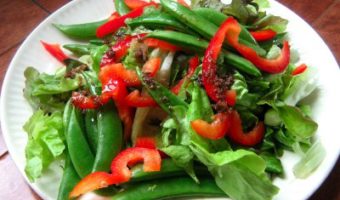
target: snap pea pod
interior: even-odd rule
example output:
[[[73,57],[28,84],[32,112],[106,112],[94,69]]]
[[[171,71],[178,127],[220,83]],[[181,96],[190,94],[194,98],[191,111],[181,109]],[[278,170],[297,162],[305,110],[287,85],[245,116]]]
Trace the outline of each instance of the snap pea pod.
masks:
[[[98,138],[97,119],[97,112],[98,111],[89,109],[85,111],[85,128],[87,139],[88,142],[93,153],[96,154],[98,145]]]
[[[84,177],[91,172],[94,161],[94,157],[89,146],[85,137],[83,127],[82,128],[83,120],[80,111],[72,105],[70,117],[68,122],[66,126],[67,127],[66,136],[67,147],[69,152],[72,163],[76,171],[80,177]]]
[[[155,38],[163,40],[182,47],[187,49],[202,53],[205,51],[209,44],[208,42],[197,37],[188,34],[172,31],[153,31],[146,36],[148,37]],[[250,75],[256,76],[260,76],[261,72],[256,68],[256,66],[246,59],[238,55],[228,51],[223,51],[223,55],[225,59],[225,61],[237,69]]]
[[[85,39],[96,38],[96,32],[97,28],[106,22],[108,20],[102,20],[100,21],[92,22],[80,24],[71,24],[67,25],[63,24],[54,24],[55,27],[63,33],[68,36],[77,39]]]
[[[124,15],[130,12],[130,10],[126,4],[125,4],[124,0],[114,0],[115,9],[118,13],[120,15]]]
[[[103,56],[108,49],[109,47],[105,45],[101,45],[103,46],[98,46],[98,47],[91,50],[90,53],[91,56],[93,61],[92,67],[95,72],[99,73],[100,67],[100,63]]]
[[[185,7],[174,1],[166,0],[162,0],[160,1],[164,9],[181,22],[197,32],[205,38],[209,40],[214,36],[218,29],[218,26],[217,26],[208,20],[203,16],[201,16],[197,14],[193,11],[188,8]],[[241,38],[242,42],[243,43],[252,48],[260,55],[263,56],[266,54],[266,51],[259,46],[247,41]]]
[[[145,27],[153,29],[162,28],[169,28],[185,32],[189,31],[187,27],[186,27],[176,19],[170,15],[166,13],[162,12],[156,12],[158,13],[153,13],[145,15],[143,15],[140,17],[132,19],[126,21],[126,24],[132,28],[134,28],[142,25]]]
[[[95,160],[93,165],[92,172],[99,171],[109,171],[111,162],[115,156],[119,153],[122,147],[123,140],[122,125],[115,106],[113,102],[109,102],[109,103],[102,107],[98,112],[97,118],[98,136],[98,143]]]
[[[72,104],[70,99],[66,104],[64,108],[63,115],[63,120],[64,134],[66,139],[66,134],[68,130],[68,126],[70,119],[71,113],[73,109],[73,105]]]
[[[80,179],[72,164],[71,160],[69,156],[68,155],[65,162],[65,166],[62,179],[59,188],[57,200],[68,200],[69,198],[69,194],[74,187],[80,180]]]
[[[183,197],[225,197],[226,195],[215,183],[215,181],[211,178],[200,178],[200,183],[198,184],[189,177],[178,177],[162,180],[156,180],[150,181],[134,184],[123,191],[117,194],[112,197],[113,200],[132,200],[130,199],[139,200],[143,200],[166,199],[171,199]]]
[[[65,44],[67,45],[63,45],[63,49],[64,48],[70,51],[74,54],[79,57],[85,55],[89,55],[92,49],[97,47],[97,45],[89,44]]]

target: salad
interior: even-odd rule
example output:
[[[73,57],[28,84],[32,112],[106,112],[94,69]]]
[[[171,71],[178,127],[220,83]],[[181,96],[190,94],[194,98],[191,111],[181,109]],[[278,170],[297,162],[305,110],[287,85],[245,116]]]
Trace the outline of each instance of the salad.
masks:
[[[184,1],[162,0],[158,3],[139,0],[114,0],[116,11],[105,20],[81,24],[53,24],[56,28],[69,37],[84,42],[61,45],[40,41],[46,50],[64,65],[53,74],[40,73],[33,67],[26,68],[24,96],[35,111],[23,127],[28,135],[28,142],[25,150],[26,160],[25,172],[30,181],[34,181],[42,176],[51,163],[60,160],[66,161],[57,199],[73,199],[90,192],[116,199],[160,199],[186,197],[228,197],[235,200],[260,199],[272,199],[280,190],[273,183],[274,178],[283,178],[286,170],[292,170],[297,178],[304,178],[314,171],[324,158],[325,152],[320,143],[313,138],[318,126],[311,118],[312,109],[303,99],[312,93],[316,86],[316,70],[299,61],[297,52],[291,49],[286,30],[288,21],[280,17],[266,13],[265,9],[270,6],[267,0],[232,0],[228,5],[216,0],[195,0],[188,4]],[[280,160],[286,149],[301,156],[301,160],[291,169],[284,169]]]

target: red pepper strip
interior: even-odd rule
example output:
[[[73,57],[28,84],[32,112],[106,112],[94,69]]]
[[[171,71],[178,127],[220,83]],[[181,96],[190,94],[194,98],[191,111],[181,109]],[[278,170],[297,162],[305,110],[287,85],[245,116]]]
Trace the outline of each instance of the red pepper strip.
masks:
[[[138,137],[136,140],[135,147],[140,147],[144,148],[155,149],[157,148],[155,138],[151,137],[144,136],[142,137]]]
[[[276,35],[276,32],[270,29],[266,29],[268,30],[251,31],[250,32],[250,33],[256,41],[260,41],[259,42],[273,39]]]
[[[105,172],[95,172],[90,174],[84,178],[74,187],[69,196],[71,199],[83,194],[98,189],[107,187],[110,185],[123,183],[129,181],[131,177],[131,172],[127,165],[135,164],[142,161],[144,162],[143,169],[145,172],[149,172],[160,171],[161,167],[161,159],[160,155],[157,150],[153,149],[135,147],[126,149],[119,153],[113,160],[111,164],[111,168],[112,174]]]
[[[142,72],[147,73],[150,77],[154,77],[157,73],[161,66],[161,60],[162,62],[161,58],[157,57],[153,57],[155,58],[151,58],[143,65]]]
[[[134,110],[133,108],[128,106],[125,102],[119,101],[115,101],[119,116],[123,123],[124,127],[124,138],[126,141],[129,140],[131,135],[133,122],[134,116]]]
[[[226,93],[226,100],[228,105],[230,106],[234,106],[236,103],[237,98],[237,94],[235,90],[228,90]]]
[[[65,60],[69,58],[61,49],[60,45],[58,44],[50,44],[43,41],[40,41],[46,50],[54,57],[59,61],[63,63]]]
[[[72,102],[75,107],[82,109],[96,109],[103,105],[102,100],[100,96],[87,96],[83,93],[79,92],[73,92],[72,95]]]
[[[136,72],[133,70],[126,69],[121,63],[118,63],[114,64],[110,64],[105,66],[101,68],[99,75],[99,78],[103,85],[104,85],[114,78],[118,78],[124,81],[127,86],[139,86],[141,83]]]
[[[193,57],[189,60],[189,68],[186,76],[177,83],[171,90],[173,93],[177,95],[179,92],[183,84],[186,80],[191,78],[191,77],[194,73],[196,69],[199,65],[199,58],[197,55]]]
[[[102,38],[107,35],[115,32],[120,28],[124,26],[125,26],[125,20],[129,18],[135,18],[140,16],[143,14],[144,8],[145,6],[158,5],[153,2],[151,2],[142,7],[140,7],[134,10],[133,10],[125,15],[119,17],[105,23],[99,27],[98,28],[96,32],[96,36],[99,38]]]
[[[186,2],[185,0],[177,0],[177,2],[183,6],[186,6],[184,7],[190,8],[190,7]]]
[[[280,54],[277,58],[273,59],[268,59],[260,57],[253,49],[245,45],[239,43],[238,39],[241,31],[240,25],[238,23],[233,17],[229,17],[221,26],[219,30],[225,29],[223,30],[225,31],[219,34],[225,34],[229,44],[235,48],[241,55],[253,63],[257,67],[261,70],[270,73],[280,73],[284,71],[287,67],[289,63],[290,57],[290,48],[288,43],[286,40],[283,44],[283,47]]]
[[[294,69],[291,73],[291,75],[296,76],[294,75],[298,75],[302,73],[307,69],[307,65],[306,64],[302,64],[300,65]]]
[[[120,17],[119,13],[117,12],[113,12],[109,18],[108,21],[110,21],[118,17]]]
[[[125,97],[125,102],[128,106],[135,107],[152,107],[157,106],[157,104],[152,97],[148,96],[141,96],[139,90],[135,90]]]
[[[265,130],[265,127],[263,122],[259,122],[252,130],[247,133],[243,133],[242,123],[241,119],[237,111],[232,111],[230,118],[231,124],[230,130],[228,136],[236,143],[245,146],[253,146],[261,142],[263,138]]]
[[[143,33],[144,34],[140,34],[132,36],[129,35],[122,39],[117,41],[104,55],[101,61],[100,67],[104,66],[108,64],[118,63],[127,53],[129,48],[130,48],[131,43],[136,39],[141,39],[145,37],[147,35]]]
[[[219,113],[213,116],[214,121],[213,122],[209,124],[209,123],[201,119],[198,119],[191,122],[191,126],[195,132],[202,136],[202,137],[207,138],[214,140],[218,139],[223,138],[228,131],[230,126],[230,118],[228,113]]]
[[[144,44],[145,44],[150,47],[156,48],[160,48],[164,50],[171,51],[177,51],[181,50],[180,48],[172,44],[158,39],[152,38],[147,38],[144,40]]]
[[[124,0],[125,4],[131,9],[133,10],[140,7],[145,7],[148,3],[148,2],[141,0]]]

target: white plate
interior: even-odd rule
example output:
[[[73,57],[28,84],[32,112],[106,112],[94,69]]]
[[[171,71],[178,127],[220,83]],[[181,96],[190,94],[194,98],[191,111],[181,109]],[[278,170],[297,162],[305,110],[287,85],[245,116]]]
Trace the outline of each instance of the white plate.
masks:
[[[302,61],[319,69],[319,85],[317,97],[313,104],[314,114],[314,118],[319,124],[317,135],[327,152],[327,156],[321,165],[311,176],[306,179],[301,180],[294,177],[292,173],[292,167],[297,160],[297,157],[290,153],[285,153],[283,160],[284,169],[287,173],[285,179],[276,179],[274,183],[280,187],[280,192],[274,199],[306,199],[317,189],[327,176],[337,160],[340,150],[339,137],[340,129],[339,125],[340,101],[339,91],[340,83],[340,71],[335,59],[326,45],[313,29],[303,20],[287,8],[276,2],[271,2],[272,6],[270,12],[288,19],[289,21],[288,31],[290,35],[292,47],[298,49]],[[67,43],[73,42],[61,34],[52,25],[52,23],[77,23],[97,20],[102,19],[108,16],[112,13],[114,8],[112,0],[75,0],[61,8],[41,23],[28,37],[17,52],[10,65],[5,78],[1,95],[1,125],[3,134],[8,148],[11,155],[19,169],[26,178],[24,171],[25,161],[24,150],[27,140],[26,133],[21,129],[24,123],[33,112],[23,97],[22,90],[24,87],[24,78],[23,74],[24,70],[27,66],[34,66],[40,71],[49,72],[53,72],[58,64],[49,54],[44,51],[39,41],[43,40],[48,42]],[[44,199],[56,199],[58,188],[63,169],[58,164],[54,164],[47,171],[42,178],[35,183],[29,183],[39,195]]]

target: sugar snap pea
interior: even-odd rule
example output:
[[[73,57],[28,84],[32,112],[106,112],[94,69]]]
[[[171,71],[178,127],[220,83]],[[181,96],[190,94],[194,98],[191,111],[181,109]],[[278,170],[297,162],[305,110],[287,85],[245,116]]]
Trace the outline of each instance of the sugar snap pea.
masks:
[[[79,24],[71,24],[67,25],[63,24],[54,24],[55,27],[63,33],[68,36],[77,39],[85,39],[96,38],[96,32],[97,28],[106,22],[108,20],[101,20],[99,21],[94,22]]]
[[[98,171],[109,171],[111,162],[115,156],[119,153],[122,147],[123,140],[122,125],[115,106],[113,102],[111,102],[100,108],[97,116],[98,138],[98,142],[94,164],[92,170],[93,172]]]
[[[74,168],[70,158],[68,155],[65,162],[65,166],[62,179],[59,188],[57,200],[68,200],[69,198],[69,194],[73,188],[80,180],[80,179],[77,173]]]
[[[95,110],[89,109],[85,111],[85,130],[86,132],[87,140],[93,153],[96,154],[98,145],[98,137],[97,118],[97,111]]]
[[[70,51],[77,56],[89,55],[91,51],[91,49],[98,47],[96,46],[98,45],[88,44],[66,44],[62,46],[64,47],[62,48],[64,48]]]
[[[119,15],[124,15],[130,12],[130,10],[126,4],[125,4],[124,0],[114,0],[114,2],[115,8]]]
[[[130,199],[139,200],[145,200],[166,199],[170,199],[182,197],[219,197],[226,197],[225,193],[217,186],[212,178],[200,178],[200,183],[198,184],[189,177],[177,177],[163,180],[156,180],[134,184],[123,191],[117,194],[112,197],[113,200],[132,200]]]
[[[153,31],[146,36],[148,37],[155,38],[169,42],[187,49],[202,53],[203,53],[208,46],[209,44],[208,42],[200,38],[187,34],[174,31]],[[238,55],[228,51],[223,51],[223,55],[225,59],[225,61],[233,66],[237,69],[250,75],[256,76],[260,76],[262,74],[261,73],[251,62],[244,58]]]

